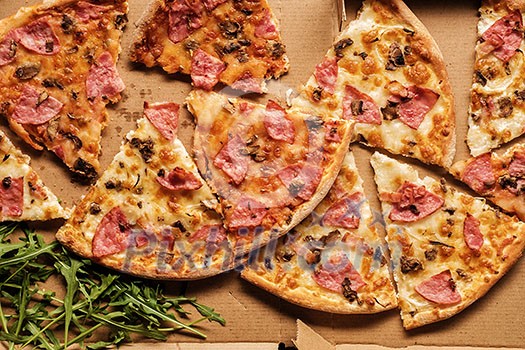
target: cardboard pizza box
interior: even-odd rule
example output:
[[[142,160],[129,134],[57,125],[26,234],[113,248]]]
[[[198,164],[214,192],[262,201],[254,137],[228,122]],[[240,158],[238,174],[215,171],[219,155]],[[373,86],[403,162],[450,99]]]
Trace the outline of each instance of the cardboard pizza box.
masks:
[[[169,337],[168,344],[148,342],[134,345],[129,349],[276,349],[279,341],[291,345],[294,338],[300,350],[317,349],[374,349],[405,347],[416,350],[438,347],[458,347],[525,348],[525,262],[524,258],[480,300],[453,318],[408,332],[403,330],[397,309],[374,315],[338,315],[309,310],[288,303],[240,279],[238,272],[234,271],[208,279],[188,283],[187,293],[220,312],[227,322],[225,327],[212,323],[203,324],[201,328],[209,337],[205,341],[179,334]],[[478,0],[411,0],[406,3],[429,29],[443,52],[456,100],[457,126],[457,154],[455,160],[467,159],[468,151],[465,142],[468,98],[472,75],[477,18]],[[309,77],[332,43],[340,28],[341,0],[269,0],[280,22],[283,39],[286,44],[291,66],[290,72],[280,80],[269,82],[270,94],[257,98],[263,102],[272,97],[284,101],[287,89],[295,89]],[[118,66],[127,87],[122,101],[110,108],[111,121],[103,134],[101,164],[104,169],[116,153],[125,134],[135,126],[135,121],[141,117],[143,101],[171,101],[182,103],[190,90],[189,78],[181,75],[167,75],[160,69],[148,69],[130,62],[127,54],[135,26],[148,2],[143,0],[130,0],[129,23],[123,38],[123,51]],[[71,175],[56,157],[48,152],[36,152],[22,142],[8,129],[6,121],[2,120],[0,126],[22,150],[31,156],[33,165],[45,182],[62,200],[66,206],[73,206],[86,191],[87,187],[71,182]],[[365,179],[366,191],[375,211],[380,212],[369,160],[372,150],[354,143],[353,147],[360,172]],[[193,120],[187,111],[183,111],[180,122],[180,138],[191,152]],[[0,0],[0,18],[14,14],[19,7],[34,4],[36,0]],[[424,174],[431,174],[436,178],[443,176],[452,181],[441,168],[424,166],[415,160],[402,159],[418,168]],[[62,223],[58,221],[33,225],[51,238]],[[346,0],[348,20],[352,20],[361,1]],[[178,291],[179,283],[167,283],[167,291]],[[467,188],[456,183],[461,190],[469,192]],[[305,323],[300,323],[298,332],[297,318]],[[60,290],[60,284],[52,287]]]

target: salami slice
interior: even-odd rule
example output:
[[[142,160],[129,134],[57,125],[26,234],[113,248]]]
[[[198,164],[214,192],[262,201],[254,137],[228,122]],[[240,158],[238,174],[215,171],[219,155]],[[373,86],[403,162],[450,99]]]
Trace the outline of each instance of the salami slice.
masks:
[[[231,83],[231,88],[249,93],[263,93],[262,83],[262,79],[258,79],[254,78],[252,74],[248,71],[242,74],[232,85]]]
[[[144,114],[148,119],[155,127],[159,131],[163,137],[170,141],[176,138],[177,134],[179,112],[180,106],[175,103],[165,103],[149,104],[148,102],[144,102]]]
[[[215,249],[227,238],[226,231],[222,225],[207,225],[202,227],[198,230],[193,233],[188,239],[189,243],[194,243],[198,241],[206,242],[207,248]]]
[[[461,176],[461,180],[464,182],[475,191],[482,194],[492,189],[496,182],[496,178],[492,167],[491,160],[491,153],[486,153],[477,157],[471,162],[466,166]]]
[[[343,115],[344,119],[351,120],[353,119],[360,123],[375,124],[379,125],[382,123],[382,119],[379,108],[371,97],[355,88],[349,85],[345,86],[345,94],[343,98]]]
[[[399,103],[398,109],[399,119],[405,124],[411,128],[417,130],[423,121],[426,114],[433,108],[440,96],[439,94],[429,89],[416,86],[411,86],[407,88],[408,94],[408,98],[406,101]]]
[[[174,1],[169,11],[169,18],[168,37],[173,43],[177,43],[187,38],[194,31],[202,26],[202,15],[203,7],[201,1]]]
[[[172,170],[171,170],[167,176],[157,176],[156,181],[165,188],[169,190],[175,191],[188,190],[196,190],[202,187],[203,185],[202,183],[194,174],[179,167],[176,167]]]
[[[13,34],[13,32],[9,32],[3,39],[0,43],[0,67],[7,64],[11,63],[15,58],[16,53],[17,49],[17,44]]]
[[[222,4],[228,0],[203,0],[204,5],[208,11],[212,11],[213,10],[218,6]]]
[[[11,117],[16,123],[36,125],[42,124],[50,120],[54,117],[61,111],[63,104],[53,97],[48,95],[47,92],[40,92],[29,85],[25,85],[23,89],[20,97],[17,102]]]
[[[463,229],[464,237],[465,242],[469,248],[475,251],[479,251],[483,245],[484,241],[483,236],[480,230],[480,224],[479,220],[470,214],[468,214],[465,220]]]
[[[355,229],[359,227],[360,219],[360,208],[362,204],[363,198],[361,193],[355,193],[334,203],[325,213],[322,220],[322,224],[326,226],[340,227],[350,229]]]
[[[15,178],[7,177],[2,179],[0,185],[0,207],[2,216],[7,217],[18,217],[22,215],[24,206],[23,200],[24,192],[24,184],[23,177]]]
[[[525,153],[521,152],[517,152],[513,154],[513,155],[511,163],[510,162],[508,170],[510,176],[521,178],[525,177]]]
[[[193,54],[191,65],[191,76],[194,86],[206,90],[211,90],[219,81],[220,74],[226,69],[226,65],[219,59],[211,55],[200,49],[199,49]]]
[[[268,209],[260,202],[252,198],[248,197],[242,197],[239,201],[233,211],[227,223],[229,228],[234,230],[244,228],[252,228],[260,225],[262,221],[266,215]]]
[[[322,174],[322,170],[317,166],[307,164],[303,165],[295,164],[285,168],[278,173],[278,176],[282,183],[287,187],[289,192],[292,197],[298,197],[306,201],[312,197],[318,186],[321,180]]]
[[[345,279],[349,280],[351,289],[356,292],[361,288],[366,285],[358,271],[354,267],[344,253],[337,253],[326,262],[318,267],[314,273],[313,278],[316,283],[322,287],[335,292],[342,293],[343,291],[343,283]]]
[[[333,120],[329,120],[324,123],[325,131],[325,140],[331,142],[339,142],[342,140],[340,135],[339,134],[339,130],[340,122],[338,122]]]
[[[295,134],[295,128],[293,122],[289,119],[287,117],[286,111],[278,104],[271,100],[267,103],[264,115],[264,125],[268,134],[272,139],[286,142],[290,144],[294,144]]]
[[[254,33],[256,37],[265,39],[270,40],[278,38],[278,33],[277,28],[271,17],[270,13],[266,8],[262,17],[256,24]]]
[[[97,227],[92,243],[92,250],[93,256],[97,258],[118,253],[122,251],[126,248],[128,239],[131,233],[131,228],[123,211],[118,206],[115,207],[104,216]]]
[[[334,93],[338,75],[338,67],[337,60],[334,56],[333,58],[325,58],[324,61],[317,65],[314,74],[319,85],[321,87],[326,91],[332,94]]]
[[[125,88],[125,86],[117,70],[113,58],[109,52],[105,50],[98,58],[94,65],[91,65],[86,82],[87,93],[88,99],[106,98],[111,99],[118,96]]]
[[[104,13],[105,12],[111,9],[111,7],[107,6],[96,5],[85,1],[79,1],[76,5],[75,12],[77,17],[81,22],[86,23],[92,20],[96,20],[101,18]]]
[[[457,290],[450,271],[449,269],[433,276],[429,279],[424,281],[415,288],[416,290],[421,296],[430,301],[442,305],[453,305],[458,303],[462,300],[461,296]]]
[[[237,185],[243,181],[248,171],[249,161],[249,157],[241,152],[246,146],[245,144],[239,135],[236,135],[228,141],[226,145],[225,144],[214,159],[214,165],[223,170],[233,181]]]
[[[444,199],[437,195],[429,191],[423,186],[419,186],[413,183],[405,182],[390,198],[390,202],[393,202],[393,207],[388,217],[393,221],[404,222],[414,222],[422,219],[430,215],[442,207],[444,203]]]
[[[521,12],[516,10],[498,20],[482,34],[483,43],[480,46],[480,53],[483,55],[487,55],[491,53],[503,62],[508,62],[516,53],[520,46],[523,39],[523,25]]]
[[[56,55],[60,50],[60,43],[59,39],[54,32],[50,24],[45,19],[41,19],[32,22],[22,27],[13,30],[13,36],[17,42],[27,49],[41,55]]]

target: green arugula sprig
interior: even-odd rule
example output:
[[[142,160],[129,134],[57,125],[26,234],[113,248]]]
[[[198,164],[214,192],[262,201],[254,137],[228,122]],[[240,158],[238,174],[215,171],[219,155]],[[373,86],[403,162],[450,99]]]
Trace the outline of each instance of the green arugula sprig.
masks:
[[[10,349],[21,348],[28,346],[45,349],[64,349],[72,344],[80,344],[83,348],[100,349],[130,341],[132,335],[164,341],[171,332],[184,331],[202,338],[207,338],[195,325],[205,320],[225,325],[225,320],[212,308],[198,303],[196,299],[182,295],[172,298],[166,297],[160,284],[132,278],[111,272],[92,264],[89,260],[81,259],[72,255],[57,242],[46,243],[42,236],[22,225],[9,223],[0,225],[0,340],[8,343]],[[52,291],[46,291],[41,286],[52,276],[60,276],[65,286],[65,295],[62,300]],[[84,341],[101,328],[108,328],[111,334],[109,340],[86,345]],[[190,322],[188,317],[190,313],[183,308],[184,304],[193,307],[202,317]],[[22,233],[14,243],[13,233],[20,228]],[[59,338],[56,334],[64,334],[63,338]],[[185,318],[184,322],[178,318]]]

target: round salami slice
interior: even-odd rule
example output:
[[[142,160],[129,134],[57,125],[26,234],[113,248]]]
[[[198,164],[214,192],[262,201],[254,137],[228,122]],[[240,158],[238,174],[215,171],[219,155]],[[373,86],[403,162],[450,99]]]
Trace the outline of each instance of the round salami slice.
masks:
[[[60,43],[59,39],[54,32],[50,24],[45,19],[41,19],[32,22],[22,27],[13,30],[13,35],[17,42],[27,49],[41,55],[56,55],[60,50]]]
[[[127,242],[131,232],[131,228],[123,211],[117,206],[110,211],[103,217],[96,230],[92,243],[92,250],[93,256],[97,258],[118,253],[122,251],[126,248]]]
[[[17,44],[13,34],[13,32],[9,32],[0,42],[0,67],[7,64],[11,63],[15,58],[16,53],[17,49]]]
[[[62,110],[63,104],[53,97],[48,95],[46,91],[40,92],[29,85],[25,85],[23,89],[20,97],[17,102],[11,117],[16,123],[24,124],[39,125],[45,123],[53,118]]]
[[[293,122],[287,118],[287,113],[280,105],[273,101],[269,100],[266,106],[264,114],[264,125],[268,134],[272,139],[286,142],[293,145],[295,138],[295,128]]]
[[[414,222],[422,219],[430,215],[442,207],[444,203],[444,199],[437,195],[429,191],[423,186],[419,186],[413,183],[405,182],[398,190],[396,193],[390,196],[393,207],[388,217],[393,221],[404,222]]]
[[[361,123],[381,125],[382,119],[379,108],[370,96],[349,85],[345,86],[345,94],[343,98],[343,115],[344,119],[351,120],[353,119]]]
[[[429,279],[424,281],[415,288],[416,290],[421,296],[430,301],[442,305],[453,305],[459,303],[462,299],[460,293],[457,291],[455,283],[452,278],[450,270],[447,270],[433,276]]]
[[[495,177],[491,162],[491,153],[486,153],[477,157],[466,166],[461,176],[461,180],[464,182],[475,191],[482,194],[487,192],[491,190],[496,183],[496,177]]]
[[[97,5],[84,1],[79,1],[76,5],[75,10],[76,16],[81,22],[86,23],[92,20],[96,20],[101,18],[104,13],[112,8],[109,6],[105,6]]]
[[[338,75],[338,67],[337,60],[334,56],[333,58],[325,58],[323,62],[316,66],[314,74],[319,85],[323,89],[331,94],[334,94]]]
[[[157,176],[156,181],[160,184],[165,188],[169,190],[175,191],[188,190],[197,190],[203,186],[202,182],[192,173],[185,170],[179,167],[175,167],[167,176]]]
[[[180,106],[175,103],[165,103],[149,104],[148,102],[144,102],[144,114],[148,119],[155,127],[159,131],[163,137],[170,141],[176,138],[177,134],[179,112]]]
[[[334,292],[343,293],[343,283],[347,278],[350,282],[350,288],[355,292],[359,291],[359,289],[366,285],[358,271],[354,267],[344,253],[336,253],[326,262],[319,266],[313,274],[313,278],[316,283],[322,287]]]
[[[465,242],[469,248],[475,251],[479,251],[483,245],[484,241],[483,235],[480,230],[480,224],[479,220],[470,214],[468,214],[464,222],[464,226],[463,230]]]
[[[15,178],[9,177],[1,179],[0,188],[0,209],[3,217],[18,217],[22,215],[24,207],[23,199],[24,193],[24,182],[23,177]]]

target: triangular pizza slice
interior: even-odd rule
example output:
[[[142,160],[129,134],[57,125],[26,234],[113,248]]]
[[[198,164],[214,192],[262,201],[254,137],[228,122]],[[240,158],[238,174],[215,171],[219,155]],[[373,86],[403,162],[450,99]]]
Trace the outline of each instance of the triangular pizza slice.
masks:
[[[138,128],[128,133],[120,151],[106,170],[74,209],[70,218],[57,234],[57,240],[79,255],[92,259],[100,264],[123,272],[144,277],[160,279],[197,279],[217,274],[232,266],[231,246],[220,215],[215,211],[217,200],[199,174],[195,165],[177,136],[179,105],[172,103],[145,104],[144,117],[138,121]]]
[[[336,115],[346,119],[356,121],[355,131],[362,141],[371,146],[385,149],[393,153],[415,158],[425,163],[436,164],[447,168],[451,165],[455,152],[455,124],[454,101],[442,54],[427,29],[401,0],[370,0],[364,2],[357,17],[339,36],[320,64],[316,66],[315,72],[303,88],[300,95],[292,101],[293,108],[313,109],[319,113]]]
[[[107,103],[119,101],[124,84],[117,72],[115,63],[120,51],[120,38],[127,19],[128,6],[126,0],[96,0],[63,1],[48,1],[43,4],[20,9],[16,15],[0,21],[0,115],[7,119],[13,131],[36,149],[46,148],[54,153],[82,180],[90,182],[96,178],[99,167],[99,160],[101,131],[107,124],[108,115],[105,107]]]
[[[67,212],[62,207],[56,196],[47,188],[34,170],[30,167],[30,158],[14,146],[4,133],[0,130],[0,222],[5,221],[43,221],[58,218],[63,218],[67,216]]]
[[[199,170],[214,192],[218,194],[225,220],[225,227],[235,238],[235,256],[242,256],[285,234],[305,218],[318,205],[328,192],[334,181],[341,166],[350,141],[352,128],[351,122],[298,112],[288,112],[272,99],[265,106],[215,93],[195,89],[186,100],[189,109],[196,119],[194,142],[195,157]]]
[[[515,213],[521,220],[525,220],[525,144],[516,144],[507,150],[504,154],[500,155],[493,153],[487,153],[462,161],[455,163],[450,170],[455,177],[462,181],[479,194],[485,197],[509,213]]]
[[[397,300],[390,274],[388,261],[384,254],[385,247],[374,225],[374,218],[364,193],[363,182],[357,172],[353,155],[350,151],[346,156],[338,176],[330,192],[311,214],[289,233],[274,244],[270,244],[260,250],[254,261],[250,262],[242,272],[241,276],[252,283],[286,300],[308,308],[335,313],[348,314],[375,313],[388,310],[397,306]]]
[[[473,156],[478,156],[491,150],[523,134],[525,130],[525,83],[522,72],[525,68],[525,61],[523,55],[525,48],[523,20],[522,14],[525,10],[525,3],[521,1],[505,0],[483,0],[479,10],[480,18],[478,24],[478,40],[476,44],[476,54],[468,118],[468,124],[467,143]]]
[[[154,0],[138,25],[138,30],[131,51],[131,61],[144,63],[148,67],[159,66],[169,73],[180,72],[191,75],[194,87],[210,90],[220,82],[240,91],[260,93],[266,92],[265,79],[277,78],[288,71],[288,61],[278,28],[278,22],[266,0],[254,1],[219,0]]]
[[[410,329],[451,317],[464,309],[481,297],[510,269],[521,255],[525,246],[525,224],[516,217],[507,215],[487,205],[484,199],[462,194],[446,184],[444,180],[438,181],[428,177],[420,178],[416,169],[376,152],[371,159],[387,229],[387,239],[390,248],[404,328]]]

